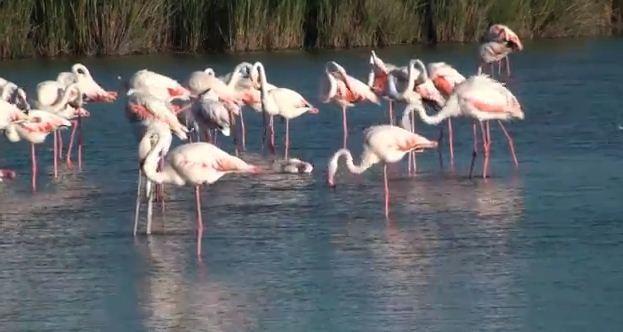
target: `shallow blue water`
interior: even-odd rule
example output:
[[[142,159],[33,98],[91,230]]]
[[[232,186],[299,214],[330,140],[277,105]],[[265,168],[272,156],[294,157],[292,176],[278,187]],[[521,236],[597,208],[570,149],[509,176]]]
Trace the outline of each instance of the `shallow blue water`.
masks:
[[[465,120],[455,120],[456,174],[440,168],[434,151],[418,156],[418,177],[406,178],[403,165],[391,168],[391,220],[386,222],[382,213],[382,174],[377,166],[359,178],[340,171],[334,192],[324,186],[324,170],[328,157],[341,145],[340,114],[335,106],[317,104],[317,84],[325,61],[335,59],[357,77],[365,78],[368,50],[192,56],[147,56],[80,59],[107,88],[118,87],[116,78],[146,67],[182,80],[192,71],[212,65],[220,74],[242,60],[263,60],[271,82],[298,90],[321,108],[320,115],[307,115],[291,122],[293,155],[313,162],[317,168],[312,176],[227,176],[204,191],[203,215],[206,226],[201,263],[196,259],[192,189],[167,187],[167,214],[156,213],[155,236],[132,238],[131,227],[136,179],[136,143],[122,112],[123,98],[113,105],[89,105],[92,116],[85,124],[85,170],[81,172],[63,170],[58,182],[50,178],[50,144],[38,147],[40,166],[39,193],[29,193],[29,146],[0,140],[0,165],[18,170],[17,181],[0,183],[0,331],[534,331],[616,331],[623,323],[623,226],[621,222],[622,171],[622,105],[623,40],[548,41],[526,45],[525,51],[512,57],[514,75],[508,84],[523,105],[527,120],[507,126],[514,136],[521,170],[514,174],[503,138],[493,126],[492,177],[488,182],[466,179],[471,146],[471,125]],[[416,55],[427,61],[448,61],[465,73],[474,73],[474,46],[445,46],[434,49],[396,48],[378,51],[386,61],[401,64]],[[77,59],[58,60],[26,60],[0,63],[0,75],[32,90],[38,81],[53,78]],[[364,106],[350,110],[350,146],[357,155],[361,149],[361,129],[386,120],[382,107]],[[244,158],[259,159],[259,116],[247,111],[249,151]],[[435,139],[437,130],[418,124],[418,132]]]

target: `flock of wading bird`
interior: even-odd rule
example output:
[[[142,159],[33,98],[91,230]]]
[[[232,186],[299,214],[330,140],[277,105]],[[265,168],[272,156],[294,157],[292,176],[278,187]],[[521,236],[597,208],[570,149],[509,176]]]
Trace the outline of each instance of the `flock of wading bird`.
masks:
[[[270,85],[263,64],[242,62],[228,75],[217,77],[211,68],[191,73],[185,88],[172,78],[147,70],[140,70],[123,83],[127,99],[125,114],[135,129],[139,143],[139,175],[134,225],[134,235],[137,231],[142,189],[142,177],[146,177],[144,189],[148,206],[146,233],[151,233],[151,213],[154,200],[162,200],[162,184],[193,186],[195,190],[198,237],[200,241],[203,227],[201,214],[200,185],[214,183],[226,173],[260,173],[266,171],[237,157],[238,152],[245,149],[245,128],[241,108],[244,104],[263,115],[264,132],[262,145],[275,154],[274,116],[285,118],[284,159],[275,161],[271,171],[290,173],[310,173],[314,167],[309,163],[289,156],[289,120],[307,113],[318,113],[317,109],[296,91]],[[438,147],[438,143],[413,132],[416,115],[427,124],[438,125],[446,119],[450,165],[454,163],[451,117],[473,118],[473,148],[469,176],[472,176],[478,148],[478,127],[482,142],[482,178],[487,179],[491,139],[489,122],[496,119],[507,140],[514,166],[518,167],[512,140],[502,121],[525,118],[520,105],[515,96],[501,83],[495,80],[494,64],[498,64],[497,74],[501,75],[502,63],[506,64],[506,74],[510,75],[509,53],[523,48],[518,36],[505,25],[496,24],[487,29],[486,42],[480,45],[480,62],[477,75],[466,78],[451,66],[443,62],[429,63],[427,67],[419,60],[410,60],[407,66],[400,67],[383,62],[372,50],[370,58],[370,72],[366,83],[350,76],[342,66],[332,61],[326,64],[320,91],[320,102],[338,104],[342,109],[343,132],[343,147],[334,154],[328,165],[327,183],[333,187],[339,159],[344,155],[349,172],[358,174],[382,161],[384,169],[385,215],[389,214],[389,194],[386,164],[398,162],[408,154],[408,173],[415,173],[415,153]],[[62,128],[72,128],[65,157],[66,168],[72,168],[72,151],[77,143],[78,169],[82,169],[82,152],[83,144],[81,122],[90,116],[83,107],[86,102],[111,102],[117,99],[117,92],[103,90],[84,65],[75,64],[70,72],[59,73],[57,79],[38,83],[35,94],[35,109],[31,109],[25,91],[7,80],[0,81],[0,128],[11,143],[23,140],[31,143],[32,165],[32,190],[36,191],[36,145],[44,143],[49,134],[53,134],[53,176],[58,177],[58,164],[63,153]],[[389,124],[370,126],[364,133],[364,144],[359,166],[355,165],[347,144],[348,130],[346,109],[365,102],[380,104],[380,99],[387,99]],[[235,157],[216,146],[216,136],[218,132],[225,136],[234,136]],[[406,104],[399,126],[394,124],[393,106],[397,103]],[[14,170],[0,170],[0,179],[15,178]],[[188,143],[170,149],[173,135]],[[436,113],[429,116],[424,105],[432,106]],[[491,76],[481,72],[486,65],[490,65]],[[439,142],[444,135],[441,126]]]

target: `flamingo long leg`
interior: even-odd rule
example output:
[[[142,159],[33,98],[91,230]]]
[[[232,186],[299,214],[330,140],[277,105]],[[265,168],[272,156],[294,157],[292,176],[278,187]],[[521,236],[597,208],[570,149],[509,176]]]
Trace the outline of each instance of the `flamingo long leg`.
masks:
[[[32,193],[36,192],[36,182],[37,168],[36,157],[35,144],[31,142],[31,169],[32,177],[31,181],[32,187]]]
[[[135,237],[136,237],[138,229],[138,223],[140,211],[141,196],[142,176],[142,172],[140,168],[139,169],[138,174],[137,189],[136,200],[134,216],[133,235]]]
[[[235,124],[233,112],[229,111],[228,112],[229,122],[232,129],[233,127],[233,144],[234,142],[235,152],[236,156],[238,156],[240,150],[238,138],[238,126],[239,125]]]
[[[518,168],[518,160],[516,156],[513,141],[510,135],[503,124],[499,119],[498,122],[507,140],[509,148],[515,168]]]
[[[412,170],[414,176],[417,172],[416,156],[415,152],[411,151],[410,153],[412,156],[411,160],[412,164]],[[415,113],[412,112],[411,115],[411,131],[414,132],[415,132]]]
[[[448,123],[448,141],[449,147],[450,165],[452,169],[454,165],[454,160],[453,141],[453,130],[452,123],[450,118],[449,117],[447,121]]]
[[[150,235],[151,233],[152,222],[153,216],[153,203],[154,199],[153,195],[154,191],[151,181],[147,180],[146,185],[147,207],[147,216],[146,235]]]
[[[482,120],[481,122],[480,120],[480,128],[482,136],[483,144],[483,166],[482,175],[483,179],[486,179],[487,175],[489,160],[489,150],[487,136],[486,132],[485,125]]]
[[[385,218],[389,217],[389,198],[390,200],[389,193],[388,177],[387,170],[387,164],[384,164],[383,168],[384,174],[384,208]]]
[[[78,126],[77,124],[78,130],[78,167],[79,171],[82,171],[82,164],[83,144],[83,136],[82,119],[79,115],[78,117]]]
[[[195,186],[196,213],[197,225],[197,257],[201,256],[202,249],[201,248],[202,239],[203,233],[203,225],[201,209],[201,205],[200,186]]]
[[[269,131],[270,135],[269,139],[270,139],[269,143],[269,147],[272,154],[275,154],[276,152],[275,138],[274,123],[274,116],[271,115],[269,118]]]
[[[473,175],[474,165],[475,165],[475,161],[477,154],[477,146],[478,142],[477,139],[477,135],[476,122],[474,122],[472,126],[473,140],[473,146],[471,164],[470,162],[469,178],[471,179]]]
[[[77,122],[76,120],[72,120],[72,128],[66,155],[66,166],[68,169],[72,169],[73,165],[71,159],[71,154],[73,147],[75,136],[77,129]]]
[[[161,184],[157,185],[157,199],[160,203],[161,207],[161,211],[164,215],[165,209],[164,189],[164,184]],[[164,157],[161,157],[159,163],[159,171],[163,171],[162,170],[164,166]]]
[[[262,147],[262,152],[266,146],[268,131],[268,121],[266,112],[262,111],[262,125],[263,127],[261,140],[262,144],[261,149]]]
[[[347,120],[346,107],[344,106],[342,106],[342,112],[343,132],[343,148],[346,148],[347,146],[348,133]]]
[[[285,122],[285,130],[284,155],[284,159],[286,160],[288,159],[289,141],[289,119],[286,119]]]
[[[58,178],[58,145],[59,143],[58,132],[56,129],[53,133],[53,165],[54,179]]]
[[[60,161],[62,159],[63,151],[63,138],[62,131],[58,130],[57,129],[58,141],[58,152],[57,157]]]
[[[245,125],[242,108],[241,107],[239,111],[240,123],[240,128],[241,132],[240,133],[241,137],[240,139],[241,143],[241,147],[242,151],[245,151],[246,149],[246,130]]]

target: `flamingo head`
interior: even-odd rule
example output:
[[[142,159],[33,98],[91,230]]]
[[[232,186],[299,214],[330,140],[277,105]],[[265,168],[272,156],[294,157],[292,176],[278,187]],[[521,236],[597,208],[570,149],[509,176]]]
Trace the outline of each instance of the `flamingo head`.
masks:
[[[8,179],[12,180],[15,179],[16,175],[16,172],[12,170],[9,170],[4,169],[0,170],[0,179]]]
[[[506,42],[506,44],[514,50],[518,50],[519,51],[523,50],[523,46],[520,40],[517,35],[513,34],[512,35],[511,34]]]
[[[425,100],[432,102],[439,106],[443,106],[445,103],[445,99],[439,91],[434,85],[432,80],[428,79],[415,87],[415,91]]]
[[[345,69],[335,61],[328,61],[325,67],[326,72],[332,75],[337,78],[341,78],[342,80],[346,80],[347,75]]]
[[[27,112],[31,110],[31,107],[27,99],[27,97],[25,91],[21,88],[17,88],[14,93],[12,98],[14,103],[19,109],[24,111]]]

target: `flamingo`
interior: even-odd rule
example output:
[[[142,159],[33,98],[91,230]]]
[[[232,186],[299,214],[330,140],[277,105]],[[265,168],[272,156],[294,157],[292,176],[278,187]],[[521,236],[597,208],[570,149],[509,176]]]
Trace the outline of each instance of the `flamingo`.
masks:
[[[57,81],[61,86],[66,87],[76,83],[87,101],[95,102],[100,101],[109,103],[115,101],[118,95],[116,91],[106,91],[94,80],[87,67],[82,64],[78,63],[73,65],[70,72],[62,72],[58,74]]]
[[[219,129],[224,136],[229,136],[230,134],[233,123],[232,115],[238,115],[238,112],[229,112],[226,108],[219,100],[218,96],[210,89],[200,95],[198,101],[194,103],[191,109],[191,116],[193,121],[197,126],[199,136],[208,137],[210,129]],[[210,141],[208,138],[206,141]]]
[[[278,87],[268,82],[262,85],[262,83],[259,71],[257,67],[252,66],[249,70],[249,77],[241,79],[237,83],[236,88],[242,95],[242,100],[245,104],[257,112],[262,113],[263,122],[262,147],[268,146],[269,149],[274,155],[275,151],[274,122],[274,114],[269,114],[266,109],[262,106],[261,89],[263,85],[268,92]]]
[[[280,160],[275,160],[272,165],[272,170],[279,173],[302,174],[310,174],[313,170],[313,166],[311,163],[295,158],[288,159]]]
[[[223,77],[217,77],[213,69],[207,68],[203,71],[196,71],[191,74],[188,83],[191,92],[195,95],[200,95],[207,90],[211,90],[214,95],[216,95],[226,108],[232,113],[240,116],[240,141],[242,150],[246,150],[246,145],[244,121],[240,107],[242,103],[240,92],[235,87],[243,76],[242,69],[247,69],[251,66],[249,63],[243,62],[235,67],[233,71]]]
[[[455,86],[465,81],[465,77],[458,72],[458,71],[448,64],[444,62],[436,62],[434,63],[429,63],[428,67],[428,71],[432,81],[436,88],[443,95],[444,99],[449,98],[453,91]],[[447,118],[449,154],[450,156],[450,164],[452,168],[454,164],[453,139],[453,132],[451,118]],[[442,134],[442,131],[440,131],[440,138]]]
[[[253,66],[255,70],[259,73],[259,77],[261,81],[261,96],[262,106],[268,114],[274,115],[278,115],[285,118],[285,132],[284,155],[284,159],[288,160],[289,142],[289,120],[298,117],[305,113],[318,114],[318,109],[314,107],[302,96],[297,92],[293,90],[285,88],[276,88],[269,90],[267,88],[267,79],[264,67],[261,62],[256,62]]]
[[[201,209],[200,185],[214,183],[224,175],[230,173],[259,173],[259,168],[225,152],[212,144],[203,142],[190,143],[179,146],[167,153],[164,164],[160,171],[157,170],[161,153],[169,148],[172,136],[168,126],[155,122],[148,128],[143,140],[156,140],[154,144],[142,163],[142,169],[147,178],[157,184],[170,183],[179,186],[194,186],[195,190],[197,229],[197,255],[201,256],[201,240],[203,233],[203,225]]]
[[[62,95],[57,101],[52,104],[46,105],[40,105],[39,110],[50,112],[63,117],[74,123],[72,130],[68,151],[72,150],[75,135],[77,126],[75,124],[74,120],[90,116],[89,112],[82,108],[83,95],[81,92],[77,83],[72,83],[63,90],[62,90]],[[58,160],[60,156],[59,151],[60,148],[58,131],[54,131],[53,136],[53,154],[54,176],[56,179],[58,176]],[[66,158],[66,164],[67,168],[72,169],[72,164],[69,152]],[[53,81],[49,81],[38,84],[44,87],[49,84],[53,84]],[[81,149],[79,149],[79,164],[80,166],[81,154]]]
[[[473,137],[474,141],[470,173],[470,179],[472,176],[474,163],[477,152],[476,120],[479,122],[482,135],[483,145],[483,178],[486,179],[488,172],[490,137],[488,122],[485,130],[484,121],[497,120],[500,127],[507,139],[514,166],[518,168],[518,164],[512,139],[502,122],[514,119],[524,120],[524,114],[516,97],[501,83],[492,79],[485,75],[476,75],[457,85],[443,108],[436,115],[428,116],[424,110],[419,108],[405,110],[405,112],[414,110],[418,112],[423,121],[428,124],[436,125],[447,118],[463,115],[475,119],[473,126]]]
[[[332,157],[328,165],[328,176],[327,180],[330,187],[335,187],[334,177],[338,167],[338,161],[342,156],[346,156],[346,166],[351,173],[360,174],[378,162],[383,162],[384,180],[384,186],[385,216],[389,217],[389,189],[387,173],[387,164],[400,161],[406,153],[413,151],[420,152],[428,148],[437,148],[437,142],[428,140],[426,138],[402,128],[389,125],[380,125],[370,127],[364,131],[364,143],[360,166],[353,163],[353,157],[350,151],[344,148],[337,151]]]
[[[44,142],[46,137],[52,132],[63,127],[70,127],[71,123],[66,119],[58,115],[49,112],[37,110],[31,110],[26,120],[10,123],[5,129],[5,134],[9,141],[13,142],[17,142],[21,140],[25,140],[31,143],[32,180],[32,191],[36,192],[36,177],[37,169],[35,144],[40,144]]]
[[[127,82],[128,94],[130,90],[137,91],[139,90],[167,101],[180,100],[184,101],[189,100],[191,93],[188,89],[184,88],[179,82],[169,77],[146,69],[142,69],[133,74]]]
[[[396,101],[404,102],[405,104],[424,109],[424,101],[431,102],[439,105],[443,103],[443,98],[428,76],[425,65],[418,59],[412,59],[406,68],[397,68],[389,72],[386,93]],[[410,113],[404,112],[402,119],[402,127],[415,132],[414,117],[409,117]],[[408,173],[411,175],[416,173],[416,162],[414,153],[409,153],[408,158]]]
[[[0,131],[5,130],[10,125],[15,122],[24,121],[29,117],[20,110],[17,106],[2,99],[0,102]],[[0,182],[2,178],[11,179],[15,179],[15,171],[7,169],[0,169]]]
[[[508,54],[513,51],[519,51],[523,50],[523,45],[517,34],[508,27],[508,26],[500,24],[491,24],[487,32],[486,41],[492,42],[490,41],[501,43],[508,45],[510,49],[503,58],[499,60],[498,74],[501,67],[501,61],[506,58],[506,64],[507,76],[510,76],[510,64]]]
[[[62,91],[71,85],[76,84],[84,96],[84,100],[92,102],[105,102],[110,103],[115,101],[117,97],[117,91],[106,91],[95,81],[87,67],[79,63],[75,63],[71,68],[71,72],[62,72],[57,75],[56,81],[46,81],[45,84],[38,85],[36,94],[37,100],[37,107],[41,108],[55,103],[62,93]],[[78,140],[78,168],[82,170],[82,152],[83,146],[82,125],[81,116],[78,116],[70,121],[73,123],[72,133],[70,139],[69,146],[73,147],[76,132],[79,131]],[[71,169],[71,148],[67,150],[66,161],[67,166]],[[62,137],[56,137],[61,133],[55,133],[55,142],[60,139],[59,144],[62,144]]]
[[[340,106],[342,110],[343,134],[343,147],[346,148],[348,134],[346,109],[353,106],[357,103],[368,101],[379,105],[379,98],[369,86],[359,80],[354,78],[346,73],[345,69],[334,61],[328,61],[325,66],[325,73],[321,82],[320,101],[324,103],[334,102]]]
[[[386,63],[376,55],[376,53],[372,49],[369,61],[371,67],[368,79],[368,84],[379,97],[385,97],[388,102],[388,110],[389,124],[394,125],[393,106],[393,99],[384,93],[386,88],[388,73],[397,68],[394,64]]]
[[[130,89],[128,92],[128,101],[126,107],[126,116],[132,125],[136,136],[139,140],[144,137],[146,129],[155,122],[160,122],[166,124],[175,135],[182,140],[187,140],[187,134],[188,130],[184,125],[180,123],[174,112],[173,106],[169,101],[158,98],[150,93],[151,89],[147,91]],[[148,196],[148,213],[147,234],[151,234],[151,207],[152,203],[151,188],[151,184],[148,180],[145,185]],[[164,201],[162,198],[162,186],[156,185],[157,198],[160,200],[162,209],[164,209]],[[138,181],[139,191],[141,186],[142,172],[139,167]],[[138,205],[135,217],[135,226],[138,221]],[[146,151],[141,158],[143,158],[147,153]],[[137,200],[141,198],[138,194]],[[170,99],[169,96],[164,98]]]
[[[13,83],[8,81],[3,85],[1,85],[0,90],[0,99],[4,100],[8,102],[17,106],[21,110],[27,112],[31,107],[28,101],[26,94],[24,90]]]

